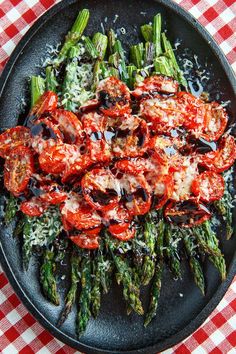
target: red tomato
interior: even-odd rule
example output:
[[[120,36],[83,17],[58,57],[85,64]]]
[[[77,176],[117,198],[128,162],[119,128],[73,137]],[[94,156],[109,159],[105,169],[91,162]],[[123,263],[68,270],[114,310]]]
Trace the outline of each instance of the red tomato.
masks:
[[[179,92],[177,95],[177,101],[182,112],[183,112],[184,116],[183,126],[187,129],[189,130],[197,137],[201,136],[204,128],[205,126],[205,105],[203,101],[198,98],[187,92]]]
[[[23,146],[29,145],[31,137],[30,133],[29,128],[28,128],[21,126],[17,126],[12,128],[7,129],[4,133],[0,134],[0,155],[2,158],[6,158],[10,151],[15,148],[19,146]]]
[[[147,171],[149,163],[149,160],[141,157],[139,157],[137,158],[125,159],[117,161],[114,166],[117,169],[123,172],[131,174],[137,175],[146,171]]]
[[[203,201],[207,202],[211,202],[222,198],[224,193],[224,181],[223,177],[215,172],[211,171],[206,171],[197,176],[197,177],[192,183],[192,191],[194,195],[198,197]]]
[[[41,216],[44,213],[48,206],[47,204],[43,203],[42,202],[39,197],[32,197],[29,201],[25,201],[21,203],[20,210],[25,214],[31,217]]]
[[[112,233],[121,233],[128,229],[130,227],[131,217],[129,211],[119,204],[117,207],[107,211],[103,214],[103,222],[105,225],[109,225],[109,231]]]
[[[40,189],[44,191],[46,193],[41,194],[40,197],[41,201],[42,201],[51,205],[55,205],[60,204],[66,200],[67,198],[67,193],[63,191],[59,185],[55,183],[50,185],[41,187]]]
[[[65,168],[65,169],[62,174],[62,178],[61,179],[62,183],[73,183],[79,178],[77,177],[81,175],[81,173],[85,173],[87,168],[93,164],[93,161],[91,161],[90,156],[85,155],[81,155],[83,156],[78,157],[75,162],[71,164],[69,162],[67,165]]]
[[[148,147],[149,137],[149,130],[146,121],[135,116],[129,115],[125,115],[124,117],[108,121],[108,131],[113,132],[113,136],[111,140],[113,154],[118,157],[136,157],[142,155],[146,151]]]
[[[96,99],[92,99],[87,101],[81,106],[80,107],[79,111],[83,114],[83,113],[87,113],[93,111],[99,107],[100,106],[100,102]]]
[[[149,174],[146,178],[152,189],[153,194],[154,198],[154,205],[155,209],[159,209],[162,208],[171,197],[173,193],[174,187],[174,182],[172,174],[166,175],[158,175],[157,172],[154,172]],[[152,179],[151,177],[150,179],[151,175],[152,173]]]
[[[55,93],[51,91],[47,91],[42,95],[32,108],[30,112],[30,115],[34,115],[39,116],[45,113],[50,112],[56,109],[57,107],[58,101],[58,97]]]
[[[64,231],[68,232],[74,229],[73,228],[73,227],[68,221],[63,214],[62,216],[61,214],[61,219]],[[60,211],[62,208],[61,206]]]
[[[99,248],[99,240],[97,236],[92,236],[87,234],[87,233],[83,233],[75,236],[70,236],[69,238],[79,247],[85,249],[95,249]]]
[[[99,227],[101,224],[101,218],[96,211],[92,209],[90,205],[86,203],[86,201],[80,196],[75,193],[71,193],[68,197],[64,204],[61,208],[61,214],[71,225],[77,229],[81,230],[86,229],[90,229],[95,227]]]
[[[222,135],[224,132],[227,125],[228,120],[228,116],[225,109],[219,104],[215,102],[211,102],[204,105],[205,115],[204,120],[205,122],[203,132],[201,135],[205,140],[210,141],[215,141],[219,139]]]
[[[84,131],[86,135],[86,145],[87,151],[92,161],[97,162],[102,161],[109,161],[111,158],[111,142],[106,139],[106,125],[107,119],[106,117],[95,112],[91,112],[82,116],[82,120]]]
[[[167,98],[160,97],[158,98],[148,99],[143,101],[140,106],[140,112],[143,117],[151,124],[150,126],[153,131],[161,133],[167,133],[172,129],[182,125],[185,119],[185,112],[182,107],[176,99],[175,97],[171,97]]]
[[[111,209],[115,207],[118,203],[120,199],[120,191],[118,186],[117,181],[109,170],[103,169],[95,169],[86,173],[82,179],[81,183],[84,197],[91,207],[97,210],[101,210],[103,211]]]
[[[113,237],[121,241],[127,241],[135,237],[135,234],[136,232],[134,228],[127,228],[125,231],[116,233],[116,232],[112,231],[114,232],[112,232],[109,227],[109,229]]]
[[[99,235],[99,232],[100,234],[102,228],[100,227],[94,227],[96,228],[88,229],[86,230],[86,234],[89,235],[93,236],[98,235]]]
[[[38,119],[35,123],[31,128],[31,136],[32,134],[31,144],[32,148],[39,154],[45,149],[51,146],[53,146],[59,143],[62,143],[63,137],[60,131],[56,125],[48,118],[43,118],[45,119]]]
[[[81,155],[79,149],[80,148],[75,145],[65,144],[60,144],[52,146],[46,148],[39,156],[39,163],[42,170],[47,173],[54,174],[63,174],[67,166],[73,165],[75,162],[81,159]]]
[[[170,202],[166,207],[164,213],[165,216],[168,221],[182,227],[190,227],[198,225],[211,218],[211,213],[204,205],[199,203],[197,199],[190,199],[185,201],[179,202]]]
[[[219,148],[215,151],[212,151],[208,153],[201,155],[199,155],[199,164],[210,170],[220,173],[228,169],[233,165],[236,158],[236,146],[235,139],[232,135],[229,135],[222,137],[219,144]]]
[[[82,124],[76,115],[72,112],[61,109],[56,109],[52,114],[53,119],[58,123],[60,131],[62,132],[64,136],[64,140],[62,140],[66,143],[73,144],[78,144],[82,142],[83,140],[83,135]]]
[[[34,162],[32,150],[30,148],[23,146],[18,146],[10,152],[5,162],[4,169],[4,184],[7,190],[9,190],[13,195],[17,196],[26,190],[29,181],[34,171]]]
[[[175,94],[178,90],[179,85],[177,81],[170,77],[161,75],[154,75],[150,77],[147,77],[144,81],[140,83],[135,86],[135,90],[131,94],[137,98],[141,98],[145,96],[146,95],[154,95],[158,93],[173,94]]]
[[[109,77],[109,78],[102,80],[99,84],[97,88],[96,95],[98,100],[101,104],[100,109],[105,115],[112,117],[116,117],[124,115],[126,113],[131,113],[130,102],[130,93],[128,88],[123,82],[118,79],[114,77]]]
[[[119,181],[121,190],[121,200],[125,205],[131,215],[142,215],[146,214],[149,210],[151,206],[151,201],[150,188],[144,176],[142,175],[137,176],[129,174],[125,174]]]

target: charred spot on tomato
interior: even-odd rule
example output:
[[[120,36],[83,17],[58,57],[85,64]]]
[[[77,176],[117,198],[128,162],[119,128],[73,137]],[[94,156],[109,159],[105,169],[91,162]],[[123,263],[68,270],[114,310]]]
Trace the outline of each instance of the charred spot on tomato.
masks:
[[[133,133],[135,137],[136,136],[138,139],[137,147],[138,145],[138,147],[142,147],[144,144],[146,140],[146,134],[142,131],[142,127],[140,125],[138,128],[137,126],[137,130],[136,128]]]
[[[98,98],[101,103],[102,108],[107,109],[114,107],[117,103],[119,104],[126,105],[128,102],[124,95],[115,97],[110,95],[107,91],[103,90],[102,90],[98,92]]]
[[[91,133],[90,138],[91,140],[95,142],[102,139],[103,136],[101,132],[99,131]]]
[[[131,132],[129,128],[125,128],[127,129],[116,129],[115,132],[114,138],[126,138],[130,133]]]
[[[98,203],[101,205],[108,205],[112,199],[116,198],[118,196],[117,192],[113,189],[106,189],[106,192],[103,192],[98,190],[94,190],[91,192],[90,193],[92,200],[93,198],[94,203]]]
[[[57,136],[51,127],[47,126],[45,123],[41,122],[41,123],[31,126],[30,130],[33,137],[35,136],[42,135],[42,138],[45,140],[52,139],[57,140]]]
[[[134,196],[131,192],[131,194],[127,193],[126,189],[122,188],[121,191],[121,201],[124,202],[132,202],[134,198]],[[123,174],[122,175],[123,177]]]
[[[139,197],[140,198],[145,202],[149,200],[149,197],[145,189],[141,187],[140,187],[135,191],[134,195],[135,197]]]

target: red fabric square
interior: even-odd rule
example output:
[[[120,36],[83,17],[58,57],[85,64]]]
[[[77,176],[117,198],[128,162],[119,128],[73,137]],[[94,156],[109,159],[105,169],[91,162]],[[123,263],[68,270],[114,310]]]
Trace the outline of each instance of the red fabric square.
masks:
[[[0,320],[2,320],[5,316],[5,315],[0,309]]]
[[[5,14],[1,8],[0,11],[0,18],[4,16]]]
[[[15,309],[20,303],[20,301],[15,294],[12,294],[8,299],[8,300],[12,305]]]
[[[211,354],[222,354],[222,351],[220,349],[216,348],[213,349],[213,350],[208,353]]]
[[[23,317],[23,318],[25,322],[29,327],[33,325],[36,321],[29,313],[27,314]]]
[[[1,289],[8,283],[7,279],[4,275],[3,273],[1,274],[0,275],[0,289]]]
[[[227,6],[231,6],[231,5],[235,4],[235,0],[223,0],[224,2]]]
[[[229,342],[232,346],[234,348],[236,348],[236,331],[233,331],[232,333],[227,336],[228,343]]]
[[[234,299],[231,303],[230,301],[230,305],[232,309],[236,312],[236,299]]]
[[[44,331],[38,335],[38,339],[45,345],[46,345],[54,338],[46,331]]]
[[[8,329],[4,334],[7,339],[11,342],[12,342],[17,339],[20,335],[18,331],[13,327],[12,327]]]
[[[222,37],[222,38],[226,39],[232,35],[233,33],[233,31],[227,24],[221,28],[218,32]]]
[[[15,6],[21,2],[23,1],[21,0],[11,0],[11,4]]]
[[[50,6],[54,4],[54,0],[40,0],[40,2],[45,8],[49,8]]]
[[[206,19],[210,22],[214,20],[218,15],[218,14],[214,9],[212,6],[211,9],[210,7],[207,11],[206,10],[203,14]]]
[[[220,313],[219,313],[215,315],[211,320],[215,325],[218,329],[219,328],[225,323],[226,323],[226,320],[224,316]]]
[[[14,24],[11,24],[10,26],[5,29],[6,34],[11,38],[15,36],[19,31],[18,30]]]
[[[176,349],[174,353],[177,354],[191,354],[191,351],[187,348],[185,344],[180,345],[177,349]]]
[[[67,352],[62,348],[60,349],[59,350],[54,353],[56,354],[67,354]]]
[[[203,343],[208,337],[207,333],[204,331],[205,330],[201,328],[197,330],[193,335],[194,339],[195,338],[198,343],[199,344]]]
[[[31,348],[29,345],[26,345],[23,349],[19,351],[19,354],[34,354],[35,353]]]
[[[22,15],[22,16],[27,23],[29,23],[36,19],[36,16],[34,12],[30,9],[23,14]]]

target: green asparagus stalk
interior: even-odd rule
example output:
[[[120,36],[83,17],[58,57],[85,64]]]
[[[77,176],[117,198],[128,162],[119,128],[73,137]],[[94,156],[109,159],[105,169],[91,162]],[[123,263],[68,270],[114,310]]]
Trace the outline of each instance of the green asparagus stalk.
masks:
[[[187,254],[190,267],[190,268],[192,272],[195,284],[198,286],[203,295],[205,294],[205,284],[203,271],[201,265],[196,256],[196,244],[194,243],[194,239],[186,230],[182,230],[183,237],[185,249]]]
[[[61,49],[59,53],[58,58],[59,63],[66,59],[68,53],[71,47],[75,45],[80,39],[87,25],[89,18],[89,10],[85,9],[83,9],[78,15],[74,24],[70,31],[67,35],[64,44]]]
[[[162,55],[161,40],[161,14],[156,14],[158,15],[154,16],[153,25],[153,42],[155,45],[155,52],[157,58],[161,53]]]
[[[154,59],[154,64],[155,72],[159,74],[170,76],[174,77],[174,73],[169,61],[165,56],[161,56],[159,57]]]
[[[93,37],[92,42],[94,46],[98,53],[98,58],[101,60],[103,60],[106,54],[106,52],[108,44],[108,37],[106,35],[102,35],[104,34],[97,32],[99,33],[95,33]]]
[[[141,26],[141,32],[145,41],[148,42],[152,42],[153,40],[153,26],[150,24],[146,24]]]
[[[118,53],[120,59],[119,64],[119,68],[118,66],[120,76],[122,81],[126,83],[127,83],[128,79],[129,79],[126,66],[126,62],[125,53],[121,43],[119,40],[116,40],[114,46],[114,51]]]
[[[91,280],[91,260],[90,256],[88,256],[83,258],[82,262],[81,279],[81,287],[82,285],[79,301],[79,311],[77,317],[77,326],[76,330],[79,337],[83,334],[85,330],[91,315],[90,307],[91,305],[91,291],[92,287]]]
[[[209,259],[217,269],[219,272],[223,281],[226,277],[226,267],[225,260],[223,255],[220,251],[218,244],[219,242],[216,236],[216,235],[211,228],[209,221],[206,221],[206,222],[202,224],[203,229],[206,235],[207,241],[210,246],[214,249],[218,249],[218,250],[220,253],[220,255],[211,255],[210,254]]]
[[[108,47],[109,53],[110,55],[114,53],[114,46],[116,41],[116,37],[115,33],[113,29],[110,29],[108,32]]]
[[[156,256],[155,251],[156,233],[156,228],[152,220],[150,213],[148,214],[147,214],[145,218],[144,231],[144,239],[149,252],[148,251],[148,255],[145,255],[142,270],[142,284],[144,285],[148,285],[154,274],[155,270],[155,258]]]
[[[45,89],[45,81],[42,77],[38,76],[32,76],[31,79],[31,107],[33,107],[43,93],[44,93]]]
[[[101,273],[99,261],[98,256],[96,255],[92,262],[92,272],[93,276],[92,281],[91,300],[91,311],[94,318],[96,318],[99,312],[101,304]]]
[[[71,285],[68,293],[67,294],[65,301],[65,305],[59,319],[58,324],[59,328],[62,325],[67,318],[72,309],[73,304],[75,303],[77,290],[78,288],[78,284],[80,280],[80,272],[81,256],[75,252],[73,252],[71,258]]]
[[[56,91],[58,84],[55,74],[55,71],[52,66],[48,66],[46,69],[46,89],[47,91],[51,91],[56,92]]]
[[[108,61],[109,64],[113,66],[114,66],[114,68],[118,69],[119,67],[120,57],[118,53],[119,52],[115,52],[115,53],[110,55]]]
[[[127,261],[128,260],[124,258],[124,259],[119,256],[115,254],[116,244],[107,234],[106,239],[106,241],[113,258],[114,263],[118,273],[120,274],[120,278],[122,282],[123,288],[123,294],[124,298],[128,304],[134,311],[140,315],[144,314],[143,313],[143,310],[141,302],[139,298],[139,293],[140,293],[139,289],[134,283],[132,277],[132,272]]]
[[[151,291],[150,297],[150,301],[148,311],[145,318],[144,326],[146,327],[152,320],[156,315],[159,300],[161,288],[161,280],[164,266],[163,253],[164,232],[165,224],[162,215],[159,214],[159,220],[157,226],[157,232],[156,251],[158,258],[156,262],[155,272],[154,274]]]
[[[209,229],[206,233],[206,225],[201,225],[201,226],[193,228],[193,233],[198,243],[200,249],[205,253],[209,255],[216,256],[216,257],[221,256],[221,252],[217,245],[218,243],[217,238],[216,240],[214,235],[213,238],[211,237],[209,237]],[[210,226],[207,226],[207,230],[209,227]]]
[[[59,297],[57,290],[57,286],[56,282],[55,275],[54,276],[56,266],[55,261],[55,256],[54,252],[46,249],[44,252],[43,257],[43,262],[40,269],[40,281],[44,295],[55,305],[59,305],[60,302]]]
[[[144,50],[143,43],[139,43],[139,44],[133,46],[132,45],[130,49],[131,61],[136,67],[140,69],[141,68],[143,67],[143,58]]]
[[[100,280],[102,289],[104,294],[108,293],[110,289],[112,281],[113,265],[112,259],[109,256],[109,251],[106,247],[104,240],[100,240],[100,246],[98,254],[98,261],[100,273]]]
[[[110,67],[108,68],[109,76],[113,76],[114,77],[119,78],[119,73],[118,69],[117,69],[113,67]]]
[[[94,92],[95,91],[98,84],[99,84],[101,73],[101,61],[99,60],[98,59],[95,63],[93,73],[93,84],[92,88]]]
[[[149,42],[147,42],[145,43],[144,60],[144,65],[145,67],[153,64],[154,60],[155,51],[155,47],[153,43]]]
[[[15,217],[18,210],[18,207],[17,198],[15,198],[11,193],[7,201],[4,218],[4,221],[6,225],[9,225],[10,223]]]
[[[133,89],[134,88],[135,78],[137,71],[137,70],[136,66],[132,65],[128,65],[130,66],[127,66],[127,72],[129,77],[128,81],[128,85],[130,89]]]
[[[30,243],[31,229],[31,227],[30,218],[26,216],[24,218],[23,237],[23,245],[22,249],[23,257],[23,266],[24,270],[27,270],[29,265],[29,261],[31,257],[32,253],[32,247]]]
[[[82,38],[85,44],[85,47],[87,52],[92,59],[95,59],[99,57],[99,53],[97,49],[92,41],[89,37],[83,36]]]
[[[170,224],[166,224],[165,227],[165,240],[166,254],[169,261],[169,265],[172,272],[175,278],[181,278],[181,271],[180,262],[177,251],[177,247],[172,245],[174,245],[174,242],[173,235]]]
[[[162,33],[162,40],[165,51],[166,56],[170,59],[172,66],[176,73],[175,75],[175,79],[183,86],[184,86],[187,91],[188,86],[187,82],[183,74],[183,73],[180,69],[178,64],[172,47],[170,43],[167,39],[165,33]]]
[[[23,232],[24,226],[24,222],[25,222],[24,218],[21,218],[17,223],[15,229],[13,233],[13,236],[16,237],[20,236]]]
[[[69,94],[71,90],[71,87],[73,87],[74,82],[77,75],[78,60],[76,59],[67,64],[66,69],[66,71],[62,87],[62,96],[65,100],[63,103],[63,105],[65,109],[70,111],[73,110],[74,105],[72,100],[69,98]]]
[[[232,213],[230,205],[232,205],[232,197],[228,190],[227,191],[227,186],[226,186],[224,195],[222,199],[214,202],[214,205],[216,209],[221,215],[225,223],[226,227],[226,238],[228,241],[231,237],[233,233],[232,222]]]

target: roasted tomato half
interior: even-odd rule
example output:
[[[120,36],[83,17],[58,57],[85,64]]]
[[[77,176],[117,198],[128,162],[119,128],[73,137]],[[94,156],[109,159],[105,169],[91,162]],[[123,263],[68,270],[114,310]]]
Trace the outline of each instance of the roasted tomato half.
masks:
[[[44,204],[40,198],[41,197],[32,197],[30,200],[22,202],[20,206],[20,210],[25,214],[31,217],[35,217],[43,215],[43,214],[48,207],[49,205],[45,203]]]
[[[79,247],[85,249],[95,249],[99,248],[99,240],[98,236],[94,235],[90,235],[86,233],[82,233],[77,235],[71,236],[69,237],[73,243],[74,243]]]
[[[46,148],[39,156],[39,160],[40,166],[43,171],[47,173],[54,174],[63,174],[64,171],[65,173],[66,166],[71,165],[72,165],[76,162],[81,160],[81,155],[79,149],[80,148],[75,145],[65,144],[56,144],[58,145],[51,146]]]
[[[224,193],[224,181],[223,177],[219,174],[215,172],[211,171],[206,171],[197,176],[197,177],[192,183],[192,191],[194,195],[198,197],[203,201],[207,202],[211,202],[222,198]]]
[[[115,230],[111,231],[109,227],[109,230],[114,238],[115,238],[121,241],[127,241],[135,237],[135,228],[130,227],[125,230],[125,231],[116,233]]]
[[[31,145],[34,150],[39,154],[45,149],[48,147],[55,145],[59,143],[62,143],[63,139],[63,137],[60,131],[56,125],[48,118],[43,118],[45,119],[40,119],[36,121],[34,125],[30,128],[32,138],[31,141],[32,141]]]
[[[121,190],[121,199],[131,215],[142,215],[146,214],[149,210],[151,206],[151,201],[150,188],[144,176],[142,175],[137,176],[129,174],[124,174],[119,181],[120,186]]]
[[[220,173],[230,168],[233,164],[236,158],[236,146],[235,139],[232,135],[228,135],[221,138],[218,149],[215,151],[210,152],[205,154],[199,155],[199,163],[206,168],[216,172]]]
[[[63,191],[61,187],[56,183],[52,183],[54,184],[42,186],[41,189],[42,193],[40,196],[41,201],[50,205],[55,205],[60,204],[66,200],[67,198],[67,193]]]
[[[63,134],[63,142],[66,143],[79,145],[83,140],[83,135],[82,124],[76,115],[72,112],[61,109],[56,109],[52,114],[53,119],[57,122],[59,129]]]
[[[90,157],[92,161],[97,162],[99,161],[104,162],[111,160],[111,140],[109,140],[106,130],[106,125],[107,117],[106,117],[95,112],[91,112],[82,116],[82,120],[84,131],[86,138],[85,143],[86,141],[86,152]]]
[[[7,129],[4,133],[0,134],[0,155],[2,158],[6,158],[9,154],[11,150],[19,146],[26,146],[30,144],[31,138],[30,132],[28,128],[21,126],[17,126],[12,128]]]
[[[91,206],[84,200],[82,196],[78,195],[75,193],[71,193],[67,199],[61,207],[61,213],[65,220],[71,225],[75,228],[80,230],[83,229],[90,229],[95,227],[99,227],[101,224],[101,218],[95,210],[91,208]]]
[[[51,112],[57,108],[58,101],[58,97],[57,94],[51,91],[47,91],[41,96],[32,108],[30,112],[30,115],[34,115],[39,116],[46,113]]]
[[[142,155],[146,151],[148,147],[149,137],[149,130],[146,121],[135,116],[129,115],[124,116],[124,117],[116,119],[108,120],[108,126],[107,130],[113,135],[111,139],[112,148],[112,152],[115,156],[120,157],[136,157]]]
[[[4,184],[7,190],[9,190],[13,195],[17,196],[23,192],[27,189],[28,183],[34,171],[34,162],[32,150],[30,148],[23,146],[18,146],[10,152],[8,156],[5,161],[4,170]]]
[[[211,102],[213,103],[208,103],[204,105],[205,114],[204,121],[204,127],[203,131],[201,135],[205,140],[210,141],[216,141],[221,137],[224,132],[227,125],[228,120],[228,116],[225,109],[219,104],[215,102]]]
[[[163,133],[168,133],[172,129],[182,125],[185,119],[185,112],[180,104],[175,97],[164,98],[162,97],[155,98],[149,99],[143,101],[140,106],[140,112],[143,117],[151,124],[150,127],[154,132]]]
[[[139,99],[149,95],[155,96],[155,95],[160,93],[169,94],[175,94],[178,90],[179,85],[177,81],[170,77],[161,75],[153,75],[155,76],[148,77],[142,82],[136,85],[134,90],[132,93],[132,95]]]
[[[101,210],[103,211],[111,209],[115,207],[119,203],[120,197],[120,191],[119,187],[118,182],[113,175],[108,169],[93,169],[85,174],[82,179],[81,184],[84,197],[91,207],[97,210]]]
[[[109,77],[109,78],[102,80],[99,84],[97,88],[96,95],[98,100],[101,104],[100,108],[101,112],[111,117],[116,117],[124,115],[126,113],[131,113],[130,102],[130,93],[128,88],[123,82],[118,79],[114,77]]]
[[[146,178],[148,182],[152,189],[153,197],[153,205],[155,209],[159,209],[163,207],[166,203],[172,196],[174,188],[174,183],[173,176],[171,173],[167,175],[158,174],[158,172],[157,172],[152,171],[145,175]]]
[[[185,201],[179,202],[170,202],[166,207],[164,213],[165,216],[168,221],[182,227],[191,227],[200,224],[209,219],[210,219],[211,215],[210,211],[203,204],[199,203],[197,199],[190,199]]]
[[[103,213],[103,222],[107,227],[108,225],[109,230],[112,234],[115,233],[121,233],[125,231],[130,227],[131,217],[129,211],[121,205],[118,205],[118,206],[114,208]]]

